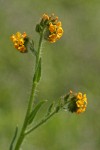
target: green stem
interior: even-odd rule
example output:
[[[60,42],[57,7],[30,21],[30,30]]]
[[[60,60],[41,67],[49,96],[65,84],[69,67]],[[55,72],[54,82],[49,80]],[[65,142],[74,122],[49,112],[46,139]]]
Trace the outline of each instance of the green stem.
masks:
[[[37,67],[41,53],[42,42],[43,38],[43,35],[44,29],[40,34],[39,46],[38,47],[36,59],[36,67]]]
[[[20,148],[23,141],[26,135],[25,133],[26,127],[27,129],[28,118],[32,108],[33,100],[35,92],[36,86],[37,86],[37,82],[35,82],[35,80],[33,80],[33,81],[31,92],[29,101],[26,114],[22,128],[21,132],[20,133],[19,137],[15,146],[15,149],[13,150],[19,150],[19,148]],[[36,70],[39,60],[40,56],[41,48],[43,37],[43,31],[40,35],[39,43],[37,53],[35,67],[35,71],[34,75],[36,74],[37,72],[36,73],[37,69]],[[33,79],[34,79],[34,77],[33,75]]]
[[[49,119],[56,113],[57,113],[56,109],[55,111],[50,114],[50,115],[45,118],[44,118],[38,123],[33,127],[25,132],[25,135],[29,134],[31,132],[43,124]]]

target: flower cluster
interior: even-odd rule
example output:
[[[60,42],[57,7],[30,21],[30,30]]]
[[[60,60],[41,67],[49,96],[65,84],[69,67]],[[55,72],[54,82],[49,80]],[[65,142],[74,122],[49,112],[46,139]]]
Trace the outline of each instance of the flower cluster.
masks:
[[[60,39],[63,34],[63,32],[62,25],[60,21],[58,21],[58,17],[55,17],[54,14],[49,17],[49,16],[44,14],[43,17],[44,18],[46,19],[47,17],[48,21],[48,26],[47,30],[49,30],[47,39],[48,39],[49,42],[53,43],[57,41],[59,39]]]
[[[61,22],[57,22],[56,24],[50,23],[49,24],[49,28],[50,34],[48,38],[48,40],[52,43],[56,42],[56,40],[60,39],[63,33],[63,30],[61,26]]]
[[[19,32],[17,32],[14,36],[14,33],[11,37],[12,42],[14,43],[14,47],[19,51],[23,53],[27,51],[25,44],[28,38],[27,37],[26,33],[25,32],[22,34]]]
[[[79,92],[76,96],[76,100],[77,98],[76,102],[77,108],[76,113],[80,113],[85,111],[87,106],[87,99],[86,94],[81,95],[83,94]]]
[[[48,41],[52,43],[56,42],[59,38],[60,39],[63,34],[63,32],[62,25],[60,21],[58,21],[58,17],[55,17],[53,13],[51,16],[46,15],[48,14],[43,14],[42,18],[40,22],[36,27],[36,31],[39,32],[39,33],[45,29],[45,31],[44,38]]]
[[[68,110],[72,112],[77,112],[75,113],[79,114],[85,111],[87,106],[87,99],[86,94],[83,94],[79,92],[80,93],[73,93],[71,90],[70,93],[70,98],[68,102]]]

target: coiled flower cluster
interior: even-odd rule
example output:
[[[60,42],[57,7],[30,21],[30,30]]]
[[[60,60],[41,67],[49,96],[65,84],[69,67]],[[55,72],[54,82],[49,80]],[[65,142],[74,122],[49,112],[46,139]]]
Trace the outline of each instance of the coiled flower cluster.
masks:
[[[59,38],[60,39],[63,33],[63,31],[61,23],[62,22],[58,22],[54,24],[51,22],[49,25],[49,33],[50,31],[49,35],[50,34],[48,38],[48,41],[52,43],[56,42]]]
[[[27,51],[27,49],[25,45],[26,42],[28,38],[27,37],[26,33],[25,32],[22,34],[19,32],[17,32],[14,36],[14,33],[11,37],[12,42],[14,43],[14,47],[19,51],[23,53]]]
[[[79,92],[76,96],[76,104],[77,106],[76,113],[80,113],[85,111],[87,106],[87,99],[86,94],[83,94]]]
[[[53,13],[51,16],[49,16],[46,14],[44,14],[40,22],[36,27],[36,31],[40,33],[41,33],[41,31],[45,30],[44,38],[51,43],[54,43],[55,42],[62,37],[63,33],[62,24],[59,20],[58,22],[58,17],[55,17]]]
[[[71,90],[69,94],[69,95],[64,97],[65,104],[66,103],[67,103],[67,107],[69,111],[73,113],[74,112],[78,114],[79,114],[85,111],[87,106],[87,99],[86,94],[82,94],[81,92],[75,93],[74,94]]]

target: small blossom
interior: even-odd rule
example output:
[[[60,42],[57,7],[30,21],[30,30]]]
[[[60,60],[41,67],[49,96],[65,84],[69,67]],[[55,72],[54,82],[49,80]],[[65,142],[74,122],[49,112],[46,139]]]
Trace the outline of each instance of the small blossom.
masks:
[[[77,112],[75,113],[79,114],[85,111],[87,106],[87,99],[86,94],[82,94],[81,92],[77,93],[72,93],[74,92],[70,91],[70,100],[68,102],[68,110],[72,112]]]
[[[43,15],[42,19],[45,20],[49,20],[49,16],[47,14],[43,14]]]
[[[56,34],[53,34],[49,35],[49,40],[48,38],[49,42],[53,43],[56,42],[57,36]]]
[[[14,47],[19,51],[23,53],[27,51],[25,44],[26,40],[27,40],[27,36],[25,32],[22,34],[19,32],[17,32],[14,36],[14,33],[11,37],[12,42],[14,43]]]
[[[71,89],[69,93],[72,94],[73,93]]]

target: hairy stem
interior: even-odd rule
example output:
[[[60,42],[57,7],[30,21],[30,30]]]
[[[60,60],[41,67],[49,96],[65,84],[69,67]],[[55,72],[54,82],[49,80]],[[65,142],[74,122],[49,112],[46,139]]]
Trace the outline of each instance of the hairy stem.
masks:
[[[56,113],[58,112],[56,110],[53,112],[48,116],[44,118],[38,123],[33,127],[25,132],[25,136],[26,135],[30,133],[37,128],[43,124],[49,119]]]
[[[37,84],[37,83],[34,79],[33,81],[32,86],[32,87],[29,101],[27,109],[26,114],[22,128],[21,132],[20,133],[19,137],[15,146],[15,149],[13,150],[19,150],[24,139],[26,135],[25,132],[27,128],[28,118],[32,108],[33,100],[36,88]],[[38,73],[36,71],[38,70],[36,69],[39,61],[41,50],[42,41],[43,37],[43,31],[40,35],[39,43],[37,53],[35,67],[35,71],[34,76],[35,75]],[[33,79],[35,78],[34,77],[33,75]]]

